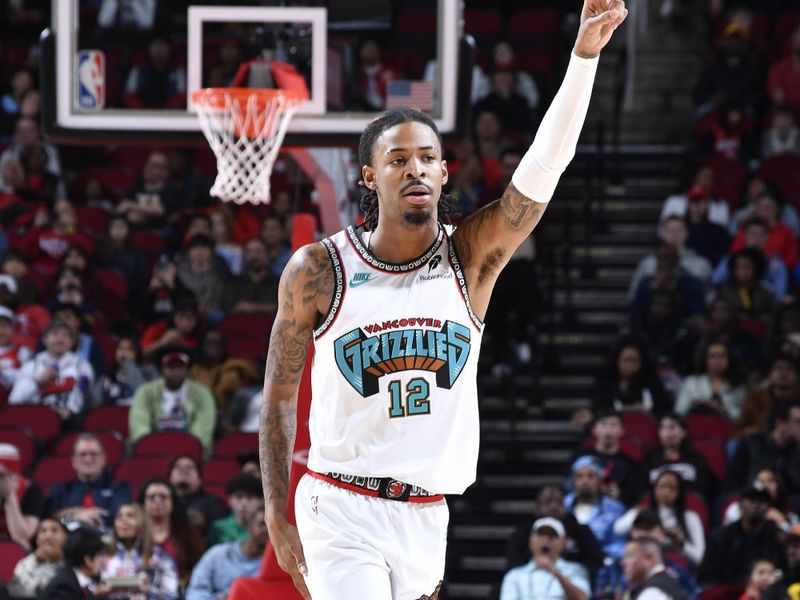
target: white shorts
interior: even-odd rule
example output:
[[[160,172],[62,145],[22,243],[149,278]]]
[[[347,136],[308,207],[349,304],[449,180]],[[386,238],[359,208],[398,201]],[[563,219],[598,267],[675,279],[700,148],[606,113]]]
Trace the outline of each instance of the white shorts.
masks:
[[[431,600],[437,597],[443,579],[449,511],[445,500],[427,503],[401,502],[368,496],[304,475],[298,485],[295,497],[296,520],[308,571],[306,582],[313,600],[341,600],[353,598],[376,600]]]

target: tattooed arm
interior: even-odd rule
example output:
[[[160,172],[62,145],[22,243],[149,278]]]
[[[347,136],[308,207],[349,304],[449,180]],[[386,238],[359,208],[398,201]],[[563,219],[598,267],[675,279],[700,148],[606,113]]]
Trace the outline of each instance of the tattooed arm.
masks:
[[[327,252],[319,243],[302,247],[292,258],[282,273],[279,289],[279,306],[270,339],[266,368],[259,432],[259,448],[265,503],[265,515],[270,537],[279,565],[292,576],[293,582],[305,599],[309,597],[302,575],[306,571],[303,554],[296,528],[287,522],[290,469],[296,430],[297,394],[314,328],[321,315],[327,311],[333,292],[333,272]]]

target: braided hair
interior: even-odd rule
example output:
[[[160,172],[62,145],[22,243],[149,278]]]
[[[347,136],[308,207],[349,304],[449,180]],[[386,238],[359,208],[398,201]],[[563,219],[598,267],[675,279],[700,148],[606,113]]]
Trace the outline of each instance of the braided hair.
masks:
[[[416,109],[403,107],[385,111],[370,122],[362,134],[359,141],[359,160],[361,165],[372,166],[374,146],[382,133],[388,129],[400,124],[410,122],[419,122],[429,127],[436,135],[441,148],[442,144],[441,136],[435,123],[428,115]],[[363,225],[366,229],[374,231],[378,223],[379,209],[377,192],[369,189],[362,197],[360,201],[360,207],[364,215]],[[456,199],[442,191],[438,203],[438,220],[443,223],[450,223],[450,216],[455,213]]]

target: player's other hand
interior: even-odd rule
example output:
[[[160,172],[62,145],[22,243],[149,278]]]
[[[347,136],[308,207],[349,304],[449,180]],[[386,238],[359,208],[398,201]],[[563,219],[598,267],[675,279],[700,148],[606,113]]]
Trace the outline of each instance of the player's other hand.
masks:
[[[623,0],[584,0],[581,16],[581,22],[574,49],[576,55],[586,58],[596,57],[609,41],[614,31],[625,19],[628,13]]]
[[[288,523],[285,517],[267,516],[266,520],[269,534],[269,539],[274,549],[279,566],[290,575],[295,586],[305,600],[311,600],[310,594],[305,583],[304,577],[307,573],[301,542],[296,527]]]

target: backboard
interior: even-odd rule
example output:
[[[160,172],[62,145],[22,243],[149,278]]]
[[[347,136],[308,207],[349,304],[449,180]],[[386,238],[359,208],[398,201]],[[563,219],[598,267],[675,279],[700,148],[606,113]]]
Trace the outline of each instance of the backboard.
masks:
[[[431,114],[444,136],[465,131],[473,50],[464,40],[461,0],[337,0],[333,2],[292,0],[275,3],[283,6],[259,6],[268,3],[239,0],[242,6],[223,6],[220,0],[185,0],[143,3],[53,0],[53,28],[42,36],[42,79],[44,130],[53,139],[62,143],[203,142],[198,121],[190,100],[192,91],[203,87],[230,87],[242,62],[277,59],[291,63],[305,76],[311,95],[293,118],[284,145],[292,146],[353,144],[367,123],[380,111],[375,95],[384,96],[388,105],[413,105]],[[359,65],[372,64],[377,53],[384,68],[374,76],[366,75]],[[264,85],[251,71],[251,85]]]

